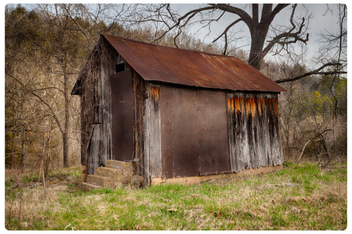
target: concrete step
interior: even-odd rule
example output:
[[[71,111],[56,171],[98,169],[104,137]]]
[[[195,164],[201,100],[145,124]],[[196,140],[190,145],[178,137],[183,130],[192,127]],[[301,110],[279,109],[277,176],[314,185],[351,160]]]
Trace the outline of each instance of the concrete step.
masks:
[[[133,171],[133,169],[132,162],[127,162],[112,160],[107,160],[107,162],[105,166],[106,168],[110,168],[119,169],[125,171]]]
[[[98,189],[102,187],[101,186],[90,184],[85,182],[81,182],[79,183],[78,184],[78,189],[88,191],[90,191],[94,189]]]
[[[91,191],[91,190],[103,187],[116,188],[120,187],[124,184],[132,183],[134,184],[138,181],[134,178],[133,171],[133,167],[132,162],[127,162],[111,160],[107,160],[105,167],[98,167],[96,171],[96,175],[88,175],[86,182],[82,182],[78,184],[78,189],[83,189],[87,191]]]
[[[115,188],[123,186],[122,185],[122,183],[118,181],[114,180],[114,178],[97,175],[88,175],[87,179],[87,183],[100,186],[103,187]]]
[[[98,169],[97,167],[96,175],[112,178],[115,181],[125,184],[129,182],[132,179],[133,175],[133,171],[127,170],[116,169],[108,167],[99,167]]]

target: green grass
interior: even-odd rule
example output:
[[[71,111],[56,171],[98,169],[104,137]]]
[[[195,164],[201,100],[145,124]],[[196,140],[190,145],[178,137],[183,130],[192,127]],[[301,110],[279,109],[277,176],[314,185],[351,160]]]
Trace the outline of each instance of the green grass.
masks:
[[[63,186],[56,186],[48,187],[46,198],[42,197],[44,193],[42,186],[32,189],[22,189],[21,220],[19,220],[19,206],[20,202],[18,188],[6,192],[5,199],[5,227],[9,230],[343,230],[347,228],[347,169],[322,170],[315,165],[310,163],[295,165],[291,163],[285,163],[285,168],[279,172],[256,176],[241,177],[189,186],[181,185],[159,185],[138,189],[121,188],[117,189],[104,188],[88,192],[78,190],[73,182]],[[68,177],[80,178],[79,172],[73,170],[64,174]]]

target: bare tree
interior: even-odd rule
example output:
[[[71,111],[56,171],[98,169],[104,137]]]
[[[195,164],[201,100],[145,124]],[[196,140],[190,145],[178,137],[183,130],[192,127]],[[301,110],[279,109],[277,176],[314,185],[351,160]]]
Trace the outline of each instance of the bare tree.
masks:
[[[177,31],[176,39],[189,24],[199,23],[206,27],[210,28],[211,24],[217,22],[226,15],[233,15],[233,21],[212,41],[215,42],[222,38],[224,39],[223,54],[226,54],[229,44],[229,33],[232,28],[241,23],[243,23],[249,30],[251,39],[249,57],[248,63],[252,66],[259,70],[264,57],[271,51],[274,46],[278,45],[283,49],[288,45],[298,42],[306,43],[310,37],[307,31],[307,19],[303,17],[298,21],[294,18],[297,5],[293,3],[290,16],[290,26],[284,28],[272,26],[273,22],[276,15],[289,6],[289,4],[278,4],[275,6],[272,4],[263,4],[261,8],[258,4],[251,4],[251,14],[240,7],[228,4],[211,4],[191,10],[181,15],[177,12],[172,10],[169,4],[160,4],[162,5],[148,6],[140,11],[148,13],[139,22],[148,21],[163,23],[166,27],[165,33],[155,40],[157,40],[161,38],[171,31]],[[270,37],[268,33],[271,26],[273,30],[274,36]]]

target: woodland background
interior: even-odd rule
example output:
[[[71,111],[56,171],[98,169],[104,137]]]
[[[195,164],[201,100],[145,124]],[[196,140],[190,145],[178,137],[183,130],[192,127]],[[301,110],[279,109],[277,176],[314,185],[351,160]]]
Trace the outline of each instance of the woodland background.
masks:
[[[247,62],[288,90],[279,96],[279,114],[281,137],[285,160],[296,162],[305,159],[313,160],[321,166],[325,166],[333,160],[344,160],[347,156],[347,30],[346,26],[347,16],[346,5],[326,5],[327,12],[338,15],[336,25],[341,30],[336,34],[325,32],[320,35],[320,47],[319,54],[309,61],[302,60],[303,53],[295,53],[291,46],[301,46],[303,52],[310,49],[304,46],[308,38],[309,28],[307,24],[311,15],[306,14],[305,18],[295,16],[295,5],[287,6],[292,8],[290,24],[284,27],[269,24],[268,31],[262,46],[260,60],[253,64],[253,47],[248,51],[237,48],[232,43],[236,38],[231,28],[241,21],[245,21],[245,14],[236,7],[229,10],[227,5],[222,4],[212,5],[189,11],[181,15],[173,11],[168,4],[135,5],[121,4],[33,4],[29,5],[6,5],[5,10],[5,164],[7,171],[22,172],[43,169],[46,176],[49,170],[61,167],[71,167],[80,165],[80,107],[79,98],[70,94],[79,73],[91,51],[102,33],[170,46],[238,57]],[[238,17],[223,31],[218,33],[219,37],[214,39],[214,43],[207,43],[193,35],[187,26],[195,20],[206,28],[223,14],[231,14]],[[246,8],[254,21],[259,21],[257,16],[265,13],[265,5],[258,13],[258,4],[253,4]],[[273,56],[286,56],[283,60],[264,59],[268,52]],[[314,65],[313,69],[306,66],[308,62]],[[215,14],[222,7],[223,13]]]

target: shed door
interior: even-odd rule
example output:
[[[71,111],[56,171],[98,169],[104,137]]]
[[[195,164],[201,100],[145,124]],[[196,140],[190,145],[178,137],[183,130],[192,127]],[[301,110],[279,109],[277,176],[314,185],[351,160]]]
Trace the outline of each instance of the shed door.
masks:
[[[169,178],[176,177],[193,176],[224,173],[231,171],[228,144],[227,126],[225,93],[222,91],[216,91],[167,85],[161,87],[160,96],[161,126],[162,173],[164,177]]]
[[[133,97],[132,78],[131,71],[127,70],[127,71],[120,72],[110,76],[111,86],[112,110],[112,160],[133,161]]]

